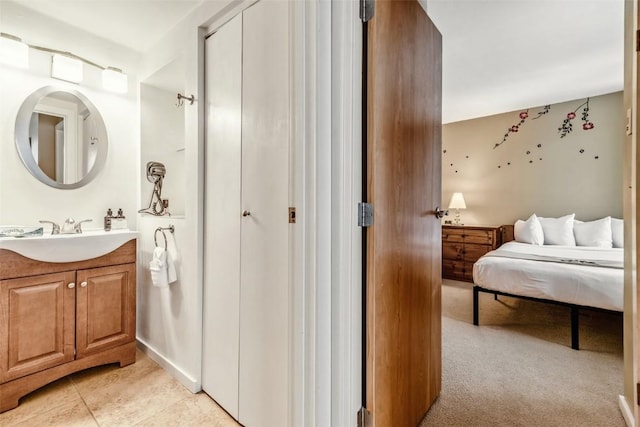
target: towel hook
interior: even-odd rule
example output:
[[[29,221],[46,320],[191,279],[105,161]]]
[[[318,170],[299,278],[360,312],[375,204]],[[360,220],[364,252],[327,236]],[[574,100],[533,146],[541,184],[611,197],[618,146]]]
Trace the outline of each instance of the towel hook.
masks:
[[[188,105],[193,105],[195,98],[193,94],[192,95],[188,97],[180,93],[178,93],[177,96],[177,100],[176,107],[180,107],[184,105],[184,100],[187,100],[191,103]]]
[[[164,239],[164,249],[167,250],[168,244],[167,235],[166,237],[165,230],[169,230],[172,234],[176,231],[174,225],[169,225],[169,227],[157,227],[154,233],[154,242],[156,247],[158,247],[157,238],[157,232],[161,232]]]

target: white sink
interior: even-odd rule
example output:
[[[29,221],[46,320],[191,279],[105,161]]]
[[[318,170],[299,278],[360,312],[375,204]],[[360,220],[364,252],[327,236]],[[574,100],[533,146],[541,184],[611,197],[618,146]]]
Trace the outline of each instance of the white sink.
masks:
[[[80,234],[60,234],[54,235],[46,234],[42,236],[21,238],[9,237],[0,237],[0,249],[8,249],[25,257],[44,262],[69,262],[80,261],[95,258],[110,253],[128,241],[138,237],[138,232],[129,230],[95,231],[88,230]]]

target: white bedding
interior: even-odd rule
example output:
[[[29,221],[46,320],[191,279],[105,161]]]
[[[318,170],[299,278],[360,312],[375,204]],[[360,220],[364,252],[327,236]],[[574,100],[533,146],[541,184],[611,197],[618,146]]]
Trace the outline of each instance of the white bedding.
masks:
[[[516,295],[545,299],[617,311],[623,311],[623,283],[624,269],[609,267],[623,264],[623,248],[605,248],[545,245],[539,246],[511,241],[480,258],[473,266],[473,275],[474,283],[482,288],[500,291]],[[530,254],[543,260],[518,259],[519,254]],[[578,265],[575,260],[598,263],[609,266]]]

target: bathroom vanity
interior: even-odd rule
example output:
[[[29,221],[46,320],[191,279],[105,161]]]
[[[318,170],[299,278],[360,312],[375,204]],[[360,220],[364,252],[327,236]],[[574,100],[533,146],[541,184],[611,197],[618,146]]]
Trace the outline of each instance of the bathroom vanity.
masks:
[[[67,375],[88,368],[104,364],[117,363],[122,367],[135,362],[136,288],[136,232],[110,233],[103,232],[81,236],[65,236],[8,240],[0,239],[0,412],[15,408],[20,398],[38,388]],[[61,249],[66,246],[80,248],[72,261]],[[96,249],[105,253],[96,257]],[[78,259],[83,251],[86,256]]]

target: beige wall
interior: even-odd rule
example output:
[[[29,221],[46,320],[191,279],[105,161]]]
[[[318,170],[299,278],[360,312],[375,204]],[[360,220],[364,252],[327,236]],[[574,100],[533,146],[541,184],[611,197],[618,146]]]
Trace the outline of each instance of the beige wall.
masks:
[[[508,129],[520,121],[519,111],[443,125],[443,206],[448,206],[452,192],[463,192],[468,209],[460,212],[464,224],[498,225],[512,223],[519,218],[525,219],[532,213],[542,216],[558,216],[575,212],[578,219],[588,220],[610,215],[622,218],[622,148],[624,140],[624,120],[622,91],[590,98],[589,117],[596,127],[587,131],[582,130],[581,107],[576,113],[572,132],[561,139],[558,130],[568,113],[576,109],[585,99],[551,105],[549,112],[534,120],[543,107],[529,108],[529,116],[516,132],[511,132],[506,141],[497,147]]]

